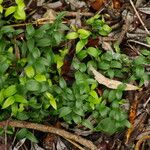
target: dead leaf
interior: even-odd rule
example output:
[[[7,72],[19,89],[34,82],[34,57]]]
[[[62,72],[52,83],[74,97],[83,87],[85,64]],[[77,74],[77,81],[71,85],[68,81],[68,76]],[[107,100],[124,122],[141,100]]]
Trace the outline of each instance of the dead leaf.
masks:
[[[113,89],[117,89],[117,88],[120,84],[124,84],[124,83],[121,82],[116,80],[112,80],[108,78],[107,78],[97,71],[96,71],[91,65],[89,69],[92,71],[93,75],[94,73],[95,78],[99,83],[104,85],[108,87],[109,88]],[[126,85],[125,91],[126,89],[126,91],[129,90],[139,90],[139,87],[135,86],[131,84],[125,84]]]
[[[31,145],[31,149],[29,150],[46,150],[44,149],[37,144],[32,142]]]
[[[143,13],[148,14],[150,14],[150,7],[146,7],[142,8],[139,8],[137,9]]]
[[[93,9],[97,11],[101,8],[103,8],[101,7],[105,4],[103,3],[107,0],[95,0],[91,2],[90,5]]]
[[[26,139],[27,138],[24,138],[22,139],[17,143],[13,149],[14,150],[19,150],[21,146],[25,143]]]
[[[113,0],[113,8],[116,9],[120,9],[122,4],[120,0]]]

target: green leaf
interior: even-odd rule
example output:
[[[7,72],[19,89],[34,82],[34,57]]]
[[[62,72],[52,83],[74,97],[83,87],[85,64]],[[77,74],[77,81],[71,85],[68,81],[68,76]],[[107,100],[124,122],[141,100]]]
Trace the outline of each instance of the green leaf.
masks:
[[[118,61],[112,60],[114,61],[111,61],[110,67],[113,68],[122,68],[122,64]]]
[[[91,32],[87,30],[83,29],[78,29],[78,31],[77,31],[79,35],[79,38],[82,39],[86,39],[90,36]]]
[[[28,120],[29,118],[29,116],[27,112],[18,112],[16,118],[19,120]]]
[[[102,117],[106,117],[110,111],[110,108],[104,105],[105,104],[100,104],[99,109],[98,107],[99,112]]]
[[[124,91],[126,87],[126,84],[120,84],[119,86],[118,84],[117,90],[122,91]]]
[[[67,40],[68,38],[69,40],[78,38],[78,33],[76,32],[70,32],[72,33],[68,33],[66,36]]]
[[[97,49],[93,47],[89,47],[87,50],[87,53],[92,56],[94,57],[98,57],[99,53],[98,49]]]
[[[29,80],[28,80],[26,84],[26,87],[28,91],[36,91],[40,90],[40,84],[35,80],[31,80],[33,79]]]
[[[81,102],[80,106],[77,107],[77,104],[76,102],[76,107],[74,109],[73,107],[73,112],[78,115],[80,116],[84,116],[84,111],[82,107],[82,103]]]
[[[5,98],[8,97],[12,96],[13,95],[17,92],[16,85],[12,85],[10,86],[4,90],[3,94]]]
[[[15,103],[11,105],[11,109],[12,111],[11,115],[13,116],[17,116],[16,115],[18,111],[18,105],[19,104]]]
[[[144,67],[140,65],[138,66],[136,66],[135,71],[137,77],[142,77],[144,75],[145,71]]]
[[[73,121],[77,124],[80,124],[81,122],[81,117],[79,115],[73,114],[72,117]]]
[[[35,32],[35,30],[32,24],[30,24],[26,26],[26,29],[27,33],[29,36],[33,36]]]
[[[82,60],[87,57],[87,53],[86,50],[83,50],[77,53],[77,57],[81,60]]]
[[[36,47],[34,47],[32,51],[32,54],[35,59],[39,58],[41,54],[40,50]]]
[[[97,130],[95,131],[102,131],[109,134],[114,134],[116,131],[117,130],[115,125],[115,121],[112,119],[108,117],[109,118],[102,119],[95,129]]]
[[[116,53],[120,53],[120,46],[118,42],[115,42],[114,45],[113,45],[116,52]]]
[[[60,110],[59,117],[63,117],[71,113],[72,111],[73,110],[69,107],[62,107]]]
[[[102,29],[108,33],[108,34],[112,31],[111,27],[110,27],[106,24],[104,24],[102,28],[104,28]]]
[[[108,70],[110,68],[110,64],[108,62],[104,61],[98,63],[98,67],[103,70]]]
[[[87,68],[86,65],[87,64],[82,63],[79,65],[79,69],[81,72],[85,72]]]
[[[28,131],[26,135],[26,138],[30,140],[31,142],[38,143],[38,140],[37,139],[34,135],[34,134],[29,131]]]
[[[33,39],[29,39],[27,42],[27,46],[30,52],[32,52],[34,49],[35,44],[35,40],[32,38]]]
[[[58,31],[57,31],[53,33],[54,38],[57,46],[58,45],[64,40],[64,38],[63,34]]]
[[[45,93],[47,97],[50,101],[50,103],[54,109],[57,109],[57,106],[56,101],[52,94],[48,92]]]
[[[30,78],[34,77],[35,73],[34,68],[31,66],[27,66],[25,69],[25,71],[26,75]]]
[[[46,76],[41,74],[37,74],[34,78],[36,81],[41,82],[46,81]]]
[[[10,33],[15,31],[13,27],[9,26],[3,26],[1,29],[2,33]]]
[[[113,54],[110,52],[104,52],[106,53],[102,54],[101,59],[109,61],[112,61],[113,57]]]
[[[8,107],[14,103],[15,102],[15,98],[12,96],[11,96],[7,98],[4,102],[2,106],[2,109],[4,109]]]
[[[108,99],[110,102],[111,102],[116,99],[116,90],[112,90],[109,92]]]
[[[92,130],[93,130],[93,126],[91,122],[88,120],[83,120],[82,122],[82,126],[83,125],[88,128]]]
[[[112,79],[114,76],[115,75],[114,70],[110,69],[107,71],[108,76]]]
[[[150,37],[147,36],[146,38],[146,42],[150,45]]]
[[[57,69],[59,69],[63,66],[64,62],[63,58],[59,55],[55,54],[57,55],[54,56],[55,62],[57,65]]]
[[[17,139],[21,139],[25,138],[28,132],[29,131],[25,128],[23,128],[19,130],[16,134]]]
[[[74,69],[78,70],[80,66],[80,62],[76,59],[73,59],[72,65]]]
[[[150,51],[145,49],[140,51],[142,52],[141,53],[146,56],[149,56],[150,55]]]
[[[62,89],[66,87],[67,85],[65,80],[63,79],[65,78],[60,78],[59,83],[59,84]]]
[[[15,101],[15,102],[27,104],[28,102],[22,95],[16,94],[14,95]]]
[[[0,0],[0,4],[4,3],[3,2],[3,0]]]
[[[4,6],[0,5],[0,13],[3,13],[3,7]]]
[[[26,18],[26,14],[24,10],[24,6],[23,3],[21,7],[21,5],[17,7],[17,9],[14,14],[15,19],[20,20],[25,20]]]
[[[89,94],[93,97],[93,98],[98,99],[98,94],[93,90],[91,91],[90,92]]]
[[[135,58],[137,59],[134,60],[135,65],[144,65],[146,62],[146,58],[143,56],[139,56]]]
[[[46,47],[51,45],[51,41],[50,38],[41,38],[43,39],[38,39],[36,42],[38,43],[36,45],[40,47]]]
[[[5,73],[5,72],[9,67],[9,65],[6,61],[2,63],[0,61],[0,67],[1,65],[0,70],[0,75],[4,73]]]
[[[3,91],[4,91],[3,88],[0,92],[0,106],[3,102],[4,100]]]
[[[121,98],[122,100],[122,95],[123,95],[122,91],[118,90],[116,90],[116,99],[120,100]]]
[[[6,17],[12,14],[16,11],[17,7],[15,6],[11,6],[7,8],[5,12],[5,17]]]
[[[21,5],[23,2],[23,0],[15,0],[15,1],[17,5]]]
[[[78,41],[78,43],[76,45],[76,54],[80,52],[84,47],[87,43],[87,40],[82,40]]]

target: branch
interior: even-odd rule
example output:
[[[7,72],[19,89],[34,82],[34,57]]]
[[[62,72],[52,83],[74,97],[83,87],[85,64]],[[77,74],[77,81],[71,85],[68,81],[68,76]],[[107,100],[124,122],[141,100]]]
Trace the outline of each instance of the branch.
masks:
[[[44,132],[47,132],[59,135],[60,136],[74,141],[77,142],[82,145],[92,150],[97,150],[97,147],[90,141],[86,139],[82,138],[82,137],[69,132],[65,131],[64,130],[49,126],[35,123],[28,122],[22,121],[4,121],[0,122],[0,127],[3,127],[7,125],[9,126],[21,128],[25,128],[32,129]]]

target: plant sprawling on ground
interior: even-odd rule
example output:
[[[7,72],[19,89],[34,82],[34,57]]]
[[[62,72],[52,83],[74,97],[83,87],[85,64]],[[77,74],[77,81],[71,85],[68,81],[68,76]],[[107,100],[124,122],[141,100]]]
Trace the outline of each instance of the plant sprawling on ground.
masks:
[[[97,15],[87,20],[87,29],[72,27],[71,31],[66,35],[69,29],[66,25],[62,24],[62,18],[65,13],[60,13],[52,24],[46,24],[36,27],[31,24],[27,25],[25,29],[16,29],[10,26],[6,26],[4,21],[0,29],[0,104],[1,110],[0,121],[5,120],[9,118],[21,120],[27,120],[37,122],[44,122],[44,119],[49,116],[57,116],[65,121],[69,124],[80,124],[94,131],[100,131],[111,134],[121,130],[125,127],[129,127],[130,123],[127,119],[127,112],[120,107],[127,101],[123,97],[124,85],[120,85],[118,88],[113,90],[103,86],[99,87],[98,83],[93,77],[89,69],[90,64],[108,78],[115,78],[125,83],[133,82],[137,81],[138,85],[142,86],[147,79],[148,81],[148,75],[145,73],[144,64],[148,64],[150,60],[150,53],[146,50],[142,50],[140,55],[134,60],[124,54],[110,51],[105,52],[102,48],[98,47],[87,46],[89,39],[93,39],[100,35],[102,36],[106,36],[111,32],[111,28],[107,25],[102,17]],[[65,58],[69,51],[62,43],[70,41],[75,40],[76,44],[74,57],[71,63],[71,69],[74,73],[73,78],[74,78],[73,83],[70,84],[65,80],[61,74],[61,69],[64,63]],[[25,7],[23,4],[19,6],[16,0],[17,5],[7,9],[5,13],[6,17],[12,14],[17,19],[25,19],[18,16],[19,7]],[[25,134],[27,138],[36,142],[36,140],[27,129],[21,129],[17,134],[21,139]],[[101,95],[97,92],[99,88],[103,91]]]

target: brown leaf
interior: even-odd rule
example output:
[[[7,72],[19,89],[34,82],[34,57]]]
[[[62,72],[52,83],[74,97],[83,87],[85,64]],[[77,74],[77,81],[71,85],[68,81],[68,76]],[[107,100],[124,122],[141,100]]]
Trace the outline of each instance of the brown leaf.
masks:
[[[106,0],[95,0],[90,4],[93,9],[97,11],[103,6],[105,1],[108,1]]]
[[[120,9],[122,5],[122,4],[120,0],[113,0],[113,8],[116,9]]]
[[[124,84],[121,82],[116,80],[112,80],[108,78],[107,78],[97,71],[91,66],[89,67],[90,71],[92,71],[93,75],[94,73],[95,78],[99,83],[104,85],[108,87],[109,88],[113,89],[117,89],[117,88],[120,84]],[[126,84],[126,86],[125,90],[137,90],[140,88],[131,84]]]

